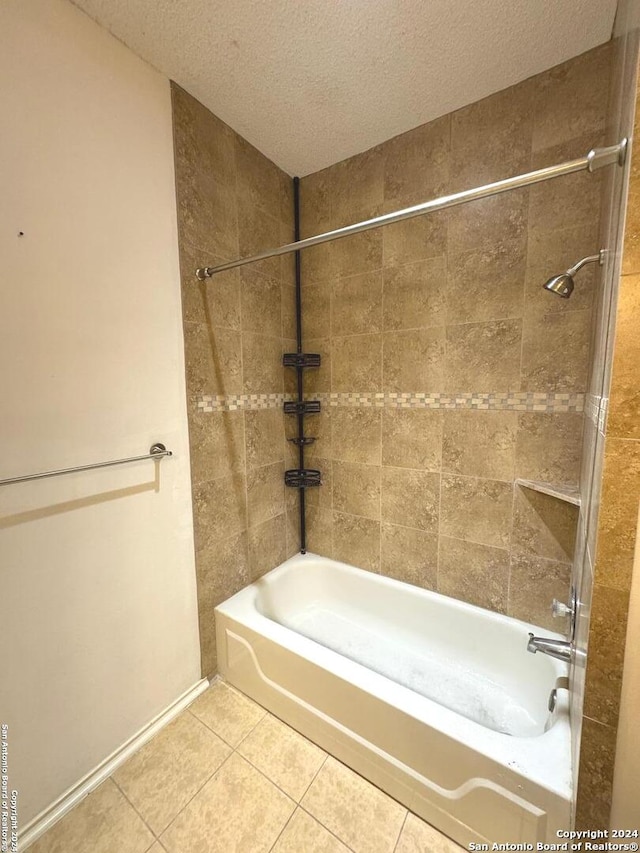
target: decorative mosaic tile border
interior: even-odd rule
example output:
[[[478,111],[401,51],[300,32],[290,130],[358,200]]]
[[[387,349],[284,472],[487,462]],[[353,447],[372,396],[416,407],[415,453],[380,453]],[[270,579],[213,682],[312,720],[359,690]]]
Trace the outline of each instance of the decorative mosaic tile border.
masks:
[[[291,395],[281,393],[268,394],[230,395],[222,396],[200,395],[195,398],[197,411],[206,412],[249,410],[276,409],[282,407],[285,400],[294,399]]]
[[[309,398],[317,399],[331,407],[393,408],[426,409],[506,410],[548,413],[581,412],[585,411],[585,395],[581,393],[565,393],[523,392],[446,394],[376,392],[312,393]],[[196,408],[202,412],[272,409],[281,408],[285,401],[295,399],[291,394],[269,394],[237,395],[220,396],[201,395],[196,398]]]
[[[604,435],[605,431],[609,398],[588,393],[585,398],[585,414],[594,425],[599,432]]]
[[[583,412],[585,394],[531,392],[477,393],[448,394],[440,393],[356,393],[333,393],[318,396],[328,400],[330,406],[345,406],[391,408],[499,410],[550,412]]]

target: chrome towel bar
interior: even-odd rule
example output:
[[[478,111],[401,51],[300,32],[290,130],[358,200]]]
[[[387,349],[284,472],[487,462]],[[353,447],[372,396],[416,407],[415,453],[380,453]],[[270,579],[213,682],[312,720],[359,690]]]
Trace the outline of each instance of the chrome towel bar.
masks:
[[[10,478],[0,480],[0,485],[5,485],[32,480],[47,478],[70,473],[123,464],[150,459],[158,460],[164,457],[168,457],[172,456],[172,452],[166,449],[165,445],[158,443],[154,443],[150,448],[148,454],[127,458],[79,466],[56,470]]]

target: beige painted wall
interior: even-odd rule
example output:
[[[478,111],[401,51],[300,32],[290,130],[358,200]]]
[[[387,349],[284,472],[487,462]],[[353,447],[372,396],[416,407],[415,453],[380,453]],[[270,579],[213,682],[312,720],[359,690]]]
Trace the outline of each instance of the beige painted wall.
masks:
[[[161,440],[176,454],[157,468],[149,462],[0,488],[0,574],[3,640],[0,719],[10,725],[10,785],[19,789],[22,826],[199,680],[199,662],[169,83],[66,0],[4,0],[0,8],[0,72],[3,82],[1,154],[3,177],[0,238],[3,283],[0,289],[0,477],[146,453],[152,441]]]

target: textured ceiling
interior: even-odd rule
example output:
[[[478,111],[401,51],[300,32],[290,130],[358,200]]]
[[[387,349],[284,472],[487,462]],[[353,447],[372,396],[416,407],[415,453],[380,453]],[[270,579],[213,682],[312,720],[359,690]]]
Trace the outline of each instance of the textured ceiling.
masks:
[[[304,176],[539,72],[610,39],[617,0],[73,0],[78,5],[140,55],[187,90],[288,173]]]

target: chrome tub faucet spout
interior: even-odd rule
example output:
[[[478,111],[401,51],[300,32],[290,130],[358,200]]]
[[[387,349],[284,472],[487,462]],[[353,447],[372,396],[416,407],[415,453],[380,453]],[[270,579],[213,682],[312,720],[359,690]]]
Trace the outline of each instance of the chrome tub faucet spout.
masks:
[[[527,646],[527,650],[534,654],[539,651],[552,657],[570,663],[572,654],[572,644],[570,641],[554,639],[550,638],[536,637],[533,633],[529,633],[529,641]]]

